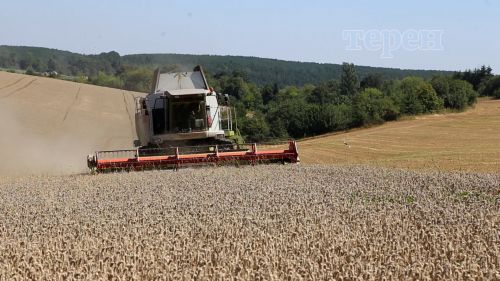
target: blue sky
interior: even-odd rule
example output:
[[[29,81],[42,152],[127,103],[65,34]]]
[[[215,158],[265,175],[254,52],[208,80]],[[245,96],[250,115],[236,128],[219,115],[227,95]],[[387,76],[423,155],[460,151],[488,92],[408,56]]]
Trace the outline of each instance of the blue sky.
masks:
[[[39,46],[90,54],[115,50],[121,54],[144,53],[180,53],[254,56],[289,60],[328,63],[352,62],[361,65],[422,69],[434,69],[455,70],[478,67],[483,64],[491,65],[496,73],[500,73],[500,35],[500,0],[412,0],[404,1],[388,0],[372,1],[368,0],[266,1],[262,0],[246,1],[216,0],[208,1],[182,0],[162,1],[98,0],[76,1],[28,1],[18,0],[2,3],[0,11],[0,44]],[[348,42],[343,35],[344,30],[376,31],[390,30],[402,33],[409,30],[415,31],[436,30],[442,31],[441,50],[410,50],[398,47],[392,51],[393,58],[381,58],[381,50],[363,48],[355,51],[347,49]]]

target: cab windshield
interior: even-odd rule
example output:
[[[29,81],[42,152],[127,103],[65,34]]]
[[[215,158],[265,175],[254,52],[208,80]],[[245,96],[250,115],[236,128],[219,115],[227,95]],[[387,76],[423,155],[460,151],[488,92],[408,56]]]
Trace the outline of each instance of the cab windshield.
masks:
[[[170,117],[170,131],[175,133],[178,132],[186,132],[206,130],[206,121],[205,102],[202,96],[197,96],[195,97],[171,98],[169,107]]]

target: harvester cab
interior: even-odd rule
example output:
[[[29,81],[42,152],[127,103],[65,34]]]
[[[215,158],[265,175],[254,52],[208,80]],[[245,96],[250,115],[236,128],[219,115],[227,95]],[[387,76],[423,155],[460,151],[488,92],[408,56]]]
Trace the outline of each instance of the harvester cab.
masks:
[[[176,169],[182,166],[188,166],[210,164],[220,165],[229,163],[240,164],[255,164],[263,162],[299,163],[297,144],[290,140],[285,148],[281,148],[279,144],[265,145],[257,148],[257,144],[244,144],[237,127],[235,110],[230,106],[228,97],[217,93],[209,86],[201,66],[197,66],[190,72],[161,73],[158,68],[154,74],[151,93],[144,97],[137,98],[135,115],[136,129],[138,139],[135,143],[137,147],[131,150],[99,151],[87,158],[88,167],[93,171],[100,172],[119,170],[134,170],[172,168]]]
[[[136,129],[140,146],[152,148],[157,147],[206,145],[213,144],[227,144],[241,142],[241,138],[233,125],[234,113],[226,97],[217,93],[209,87],[201,66],[197,66],[192,72],[162,73],[157,69],[154,75],[152,93],[143,98],[136,98]]]

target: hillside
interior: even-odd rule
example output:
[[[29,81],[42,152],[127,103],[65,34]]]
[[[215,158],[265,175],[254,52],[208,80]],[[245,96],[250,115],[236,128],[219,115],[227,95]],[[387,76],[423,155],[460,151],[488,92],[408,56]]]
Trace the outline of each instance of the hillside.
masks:
[[[321,82],[340,78],[341,70],[341,64],[322,64],[316,63],[287,61],[254,57],[232,56],[202,55],[168,54],[138,54],[121,56],[115,52],[104,53],[97,55],[84,55],[60,50],[36,47],[12,46],[0,46],[0,68],[19,68],[24,69],[31,66],[37,71],[41,72],[49,70],[54,70],[66,75],[77,75],[94,76],[100,71],[112,74],[121,64],[125,65],[189,69],[196,65],[201,64],[212,74],[233,72],[237,71],[246,73],[249,80],[261,86],[276,83],[281,86],[288,85],[302,86],[309,83],[316,84]],[[357,71],[360,77],[375,73],[382,74],[385,79],[399,79],[409,76],[418,76],[426,79],[439,74],[451,74],[451,72],[428,70],[409,70],[362,66],[357,66]]]
[[[0,72],[0,130],[2,134],[0,141],[0,156],[4,161],[0,168],[0,174],[8,172],[19,172],[68,173],[85,171],[85,156],[96,150],[131,148],[135,138],[134,119],[134,97],[144,94],[47,78]],[[500,150],[497,145],[500,141],[500,100],[481,99],[475,107],[463,113],[453,114],[420,116],[413,119],[387,123],[380,126],[303,140],[299,142],[300,156],[303,164],[367,164],[395,167],[496,172],[500,172]]]
[[[328,135],[301,141],[299,145],[303,164],[366,164],[381,166],[438,170],[454,170],[492,172],[500,173],[500,130],[500,100],[480,99],[475,107],[463,113],[419,116],[414,119],[387,123],[383,125],[366,129],[357,129],[350,132]]]
[[[0,173],[69,173],[86,171],[85,156],[96,150],[107,149],[120,149],[133,147],[133,142],[135,138],[134,117],[134,97],[141,94],[113,89],[46,78],[0,72],[0,131],[3,135],[0,139],[0,158],[2,162]]]

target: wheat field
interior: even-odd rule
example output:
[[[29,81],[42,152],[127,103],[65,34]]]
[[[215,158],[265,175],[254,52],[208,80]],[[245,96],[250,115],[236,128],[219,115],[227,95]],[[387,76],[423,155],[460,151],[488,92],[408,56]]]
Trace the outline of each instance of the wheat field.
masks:
[[[500,280],[500,176],[491,174],[420,172],[360,166],[346,167],[286,165],[288,166],[205,169],[117,174],[6,178],[0,185],[0,280],[312,280],[458,280],[463,279]]]

